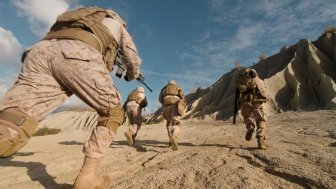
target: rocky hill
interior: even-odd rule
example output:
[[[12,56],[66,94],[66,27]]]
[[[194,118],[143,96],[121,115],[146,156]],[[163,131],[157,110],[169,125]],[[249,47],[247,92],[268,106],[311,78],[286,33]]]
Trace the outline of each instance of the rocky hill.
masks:
[[[264,80],[269,93],[268,101],[266,105],[269,116],[282,111],[297,110],[336,109],[336,30],[331,30],[326,32],[315,41],[311,41],[308,39],[302,39],[292,46],[287,46],[282,48],[279,53],[262,60],[251,67],[257,71],[260,78]],[[199,88],[185,97],[188,103],[185,119],[196,117],[201,118],[210,117],[217,120],[225,120],[229,118],[233,115],[233,111],[235,87],[235,79],[236,69],[232,69],[229,73],[224,74],[221,78],[208,88]],[[161,110],[158,110],[150,120],[156,122],[161,119],[160,114]]]

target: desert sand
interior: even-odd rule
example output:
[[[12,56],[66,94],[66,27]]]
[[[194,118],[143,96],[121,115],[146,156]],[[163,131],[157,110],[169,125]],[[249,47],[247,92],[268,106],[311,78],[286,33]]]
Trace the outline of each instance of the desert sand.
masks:
[[[123,134],[128,129],[127,125],[121,126],[114,141],[101,165],[101,173],[113,176],[113,184],[111,188],[239,188],[336,188],[336,110],[321,110],[309,112],[286,112],[274,115],[269,117],[268,143],[269,147],[267,150],[258,150],[255,137],[249,142],[244,140],[245,129],[240,118],[237,125],[232,125],[231,120],[223,121],[191,119],[183,120],[178,151],[172,151],[168,146],[168,140],[164,122],[154,124],[144,125],[140,131],[137,143],[134,147],[128,146]],[[83,162],[82,143],[94,124],[89,127],[73,129],[64,127],[60,133],[53,135],[33,137],[28,144],[12,157],[0,159],[0,188],[13,189],[70,188]]]

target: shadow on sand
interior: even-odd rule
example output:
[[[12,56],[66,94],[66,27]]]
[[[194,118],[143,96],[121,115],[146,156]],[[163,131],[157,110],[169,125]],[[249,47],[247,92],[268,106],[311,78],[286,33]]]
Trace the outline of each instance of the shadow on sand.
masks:
[[[250,151],[259,150],[257,147],[246,147],[236,146],[225,144],[201,144],[198,146],[213,147],[218,147],[225,148],[229,148],[229,152],[230,151],[234,149],[242,149]]]
[[[73,141],[62,141],[64,142],[59,142],[59,144],[66,145],[83,145],[84,143],[83,142]]]
[[[158,141],[154,140],[136,140],[136,144],[141,144],[143,146],[150,146],[154,147],[165,148],[169,147],[169,142]],[[126,141],[116,141],[111,145],[112,149],[114,145],[128,145],[128,142]],[[191,143],[185,142],[178,142],[178,145],[181,146],[198,146]]]
[[[73,185],[67,184],[59,184],[54,181],[54,177],[50,175],[49,175],[46,169],[46,165],[43,164],[39,162],[28,162],[16,161],[12,161],[13,157],[10,157],[6,158],[0,158],[0,163],[1,167],[23,167],[27,168],[27,173],[29,177],[30,177],[32,181],[36,181],[40,183],[44,188],[49,189],[59,188],[62,189],[71,189]],[[27,153],[19,153],[21,152],[14,154],[14,158],[16,156],[29,156],[35,154],[31,152]]]

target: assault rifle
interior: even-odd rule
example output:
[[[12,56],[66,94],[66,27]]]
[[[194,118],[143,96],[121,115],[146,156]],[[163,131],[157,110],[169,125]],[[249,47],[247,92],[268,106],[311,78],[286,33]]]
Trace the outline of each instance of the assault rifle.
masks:
[[[152,90],[144,81],[144,77],[141,73],[137,79],[140,83],[144,85],[151,93],[152,91]]]
[[[117,53],[115,61],[115,65],[119,66],[118,67],[118,68],[115,75],[117,76],[115,77],[121,78],[123,74],[123,73],[127,71],[126,68],[125,64],[123,62],[124,57],[123,56],[120,48],[119,50],[118,48]],[[137,79],[140,83],[144,85],[151,93],[152,91],[152,90],[144,81],[144,76],[141,74],[139,74],[139,77]],[[125,75],[125,80],[128,81],[127,75]]]
[[[237,123],[236,122],[236,115],[238,111],[238,102],[239,94],[240,92],[238,86],[235,91],[234,107],[233,118],[233,124]]]

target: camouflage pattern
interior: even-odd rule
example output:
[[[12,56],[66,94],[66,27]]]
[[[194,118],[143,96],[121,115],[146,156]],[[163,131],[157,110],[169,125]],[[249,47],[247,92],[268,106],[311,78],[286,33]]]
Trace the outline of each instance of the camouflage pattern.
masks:
[[[162,106],[163,116],[166,120],[167,122],[166,126],[167,128],[167,132],[169,137],[174,136],[178,137],[180,132],[179,128],[180,124],[181,117],[179,115],[177,111],[177,104],[172,104],[174,105],[164,105]]]
[[[129,131],[132,131],[133,136],[136,136],[141,127],[142,122],[141,109],[140,105],[138,104],[134,101],[129,101],[126,106],[126,110],[127,116],[129,120]]]
[[[139,129],[140,129],[142,122],[142,115],[141,117],[142,108],[145,108],[148,104],[147,98],[146,97],[144,93],[144,88],[140,86],[135,89],[128,95],[126,107],[127,116],[128,116],[130,124],[130,131],[132,131],[134,136],[136,136]]]
[[[256,137],[259,138],[259,137],[266,138],[266,131],[267,127],[266,123],[267,119],[266,112],[264,105],[267,95],[267,91],[263,81],[258,77],[257,72],[253,69],[249,68],[239,70],[238,76],[236,81],[238,89],[240,90],[239,103],[241,107],[241,115],[243,116],[246,127],[248,130],[249,128],[253,129],[257,127]],[[251,117],[252,114],[255,119],[255,124]]]
[[[58,40],[54,39],[39,42],[30,49],[24,61],[22,69],[16,82],[8,91],[0,102],[0,110],[11,108],[18,108],[27,114],[39,120],[43,119],[48,113],[59,106],[73,94],[75,94],[82,100],[96,110],[101,117],[108,117],[110,109],[114,107],[120,103],[121,97],[114,84],[106,67],[101,54],[95,49],[82,42],[75,40]],[[94,158],[102,157],[108,148],[115,134],[106,128],[96,127],[85,141],[84,150],[85,155]]]
[[[175,80],[170,80],[165,87],[162,88],[159,95],[159,101],[162,105],[162,108],[163,116],[166,120],[167,121],[166,126],[168,135],[171,141],[172,138],[173,136],[175,141],[178,137],[180,133],[180,123],[181,117],[178,111],[178,106],[177,102],[181,99],[184,99],[184,94],[182,88],[176,84]],[[167,88],[172,85],[177,89],[173,91],[175,92],[167,92]],[[166,103],[168,102],[175,102],[173,103]]]
[[[253,103],[253,105],[250,103],[245,103],[241,105],[241,115],[243,116],[244,120],[244,125],[245,123],[247,129],[257,127],[257,131],[256,136],[257,138],[260,137],[266,138],[266,131],[267,127],[266,122],[267,120],[266,111],[263,103]],[[256,125],[254,122],[252,118],[251,119],[252,113],[255,119],[256,123]]]
[[[114,37],[119,45],[122,51],[123,57],[124,57],[123,62],[126,66],[127,67],[127,71],[128,79],[131,80],[135,79],[139,77],[140,71],[141,59],[138,54],[137,49],[131,36],[126,29],[124,25],[119,22],[113,21],[113,19],[107,18],[103,19],[103,24],[109,29],[111,33]]]

